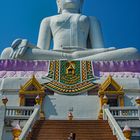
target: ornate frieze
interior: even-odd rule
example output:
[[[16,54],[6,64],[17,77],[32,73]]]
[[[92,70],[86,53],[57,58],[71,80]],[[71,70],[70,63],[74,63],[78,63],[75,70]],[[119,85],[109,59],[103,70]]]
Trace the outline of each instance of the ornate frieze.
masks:
[[[93,81],[95,78],[96,77],[92,74],[94,73],[93,70],[91,61],[68,61],[62,60],[60,61],[50,61],[50,64],[49,73],[47,77],[52,79],[52,81],[48,83],[43,84],[44,87],[52,90],[58,93],[65,94],[71,94],[71,95],[80,93],[84,92],[88,92],[87,91],[95,88],[98,87],[98,84],[93,83]]]

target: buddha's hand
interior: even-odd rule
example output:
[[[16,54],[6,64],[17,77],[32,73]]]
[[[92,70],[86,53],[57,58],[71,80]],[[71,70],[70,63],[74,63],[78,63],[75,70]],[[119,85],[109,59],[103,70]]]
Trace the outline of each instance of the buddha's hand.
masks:
[[[26,39],[17,39],[14,41],[13,42],[11,46],[13,48],[13,52],[10,54],[10,58],[15,59],[20,57],[24,55],[26,51],[29,46],[28,40]]]

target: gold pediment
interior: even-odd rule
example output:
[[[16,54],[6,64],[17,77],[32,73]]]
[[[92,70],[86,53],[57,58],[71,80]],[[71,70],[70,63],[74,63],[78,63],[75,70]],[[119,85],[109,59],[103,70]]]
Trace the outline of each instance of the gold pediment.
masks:
[[[44,87],[41,86],[41,85],[37,80],[33,74],[33,77],[22,86],[20,88],[19,93],[22,94],[38,94],[46,92],[44,91]]]
[[[104,92],[108,93],[106,92],[111,93],[111,92],[114,93],[118,93],[116,92],[120,93],[123,93],[123,87],[118,84],[111,76],[110,74],[107,79],[102,83],[99,89],[99,94],[102,93],[106,93]]]

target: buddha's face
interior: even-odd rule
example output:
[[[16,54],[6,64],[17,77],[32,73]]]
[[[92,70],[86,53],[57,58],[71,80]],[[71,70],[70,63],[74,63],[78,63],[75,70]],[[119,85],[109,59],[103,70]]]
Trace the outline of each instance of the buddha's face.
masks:
[[[62,0],[62,9],[72,9],[79,10],[81,6],[81,0]]]

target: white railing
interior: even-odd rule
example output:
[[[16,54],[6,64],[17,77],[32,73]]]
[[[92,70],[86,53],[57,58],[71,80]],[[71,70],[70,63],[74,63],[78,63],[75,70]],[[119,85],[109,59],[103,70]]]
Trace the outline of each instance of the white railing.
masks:
[[[39,119],[39,111],[40,113],[39,109],[40,111],[40,106],[36,106],[35,105],[34,110],[32,114],[26,123],[22,130],[22,132],[19,138],[19,140],[26,140],[27,135],[28,135],[32,128],[35,122],[35,121]]]
[[[116,121],[110,111],[109,108],[105,107],[104,106],[103,112],[104,120],[107,120],[112,130],[114,135],[116,135],[117,139],[120,140],[126,140],[126,138],[125,138],[121,129]]]
[[[109,109],[114,118],[118,120],[119,119],[124,120],[122,119],[127,120],[125,119],[132,120],[139,120],[140,118],[140,107],[109,107]]]
[[[3,105],[1,106],[0,107],[0,140],[2,140],[4,135],[4,132],[3,134],[4,130],[4,126],[5,112],[5,106]]]
[[[26,107],[18,106],[20,107],[16,106],[7,106],[6,109],[6,120],[13,120],[11,119],[18,120],[28,120],[31,115],[33,112],[34,111],[34,107]]]

